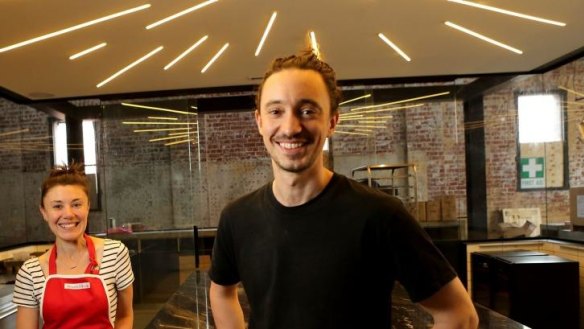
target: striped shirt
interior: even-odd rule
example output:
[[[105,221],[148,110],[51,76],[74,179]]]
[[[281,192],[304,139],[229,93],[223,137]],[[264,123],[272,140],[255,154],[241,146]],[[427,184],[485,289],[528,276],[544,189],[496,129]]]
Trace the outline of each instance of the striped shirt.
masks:
[[[127,247],[119,241],[106,239],[104,241],[104,248],[99,273],[106,285],[106,290],[110,302],[109,309],[109,314],[113,324],[115,320],[117,307],[117,292],[130,286],[134,280],[134,276]],[[13,297],[13,303],[19,306],[34,308],[39,308],[46,280],[39,261],[38,257],[33,257],[25,262],[17,274],[16,279]]]

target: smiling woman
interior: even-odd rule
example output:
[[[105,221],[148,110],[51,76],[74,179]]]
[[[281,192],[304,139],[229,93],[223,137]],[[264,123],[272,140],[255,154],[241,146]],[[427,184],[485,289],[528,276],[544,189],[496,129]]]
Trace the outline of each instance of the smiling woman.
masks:
[[[132,328],[133,320],[132,304],[133,292],[132,283],[134,279],[130,263],[128,249],[119,241],[91,237],[86,234],[90,203],[89,198],[89,184],[81,164],[74,163],[69,166],[59,166],[53,169],[42,185],[40,211],[55,237],[55,245],[39,257],[34,257],[26,261],[17,274],[13,302],[18,306],[17,319],[17,329],[38,328],[40,314],[44,323],[43,328],[71,328],[88,327],[111,328]]]

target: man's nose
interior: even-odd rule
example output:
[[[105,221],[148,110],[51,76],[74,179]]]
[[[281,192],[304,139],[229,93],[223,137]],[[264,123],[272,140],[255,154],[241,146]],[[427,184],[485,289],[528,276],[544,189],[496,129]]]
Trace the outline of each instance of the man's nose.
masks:
[[[297,115],[290,113],[285,116],[283,121],[281,127],[282,132],[288,136],[293,136],[301,131],[301,122]]]

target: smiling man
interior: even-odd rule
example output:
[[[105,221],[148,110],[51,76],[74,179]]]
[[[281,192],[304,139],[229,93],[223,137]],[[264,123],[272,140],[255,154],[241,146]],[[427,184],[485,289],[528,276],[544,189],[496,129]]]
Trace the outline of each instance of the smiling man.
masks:
[[[237,283],[242,283],[250,303],[249,328],[351,328],[384,329],[391,328],[391,291],[396,280],[405,287],[413,301],[418,303],[434,317],[434,328],[476,328],[478,324],[476,312],[465,289],[453,270],[399,200],[326,169],[323,164],[323,144],[333,133],[339,118],[338,109],[340,94],[333,69],[310,52],[275,60],[260,86],[257,97],[256,123],[272,162],[274,180],[261,188],[229,204],[222,212],[212,256],[210,300],[217,329],[244,328],[244,319],[237,293]]]

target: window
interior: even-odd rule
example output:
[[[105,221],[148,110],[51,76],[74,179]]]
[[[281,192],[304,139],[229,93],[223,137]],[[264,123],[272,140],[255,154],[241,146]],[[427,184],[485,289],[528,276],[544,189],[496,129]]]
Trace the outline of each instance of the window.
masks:
[[[567,148],[565,135],[564,112],[562,108],[563,95],[559,93],[548,93],[544,94],[524,95],[517,96],[518,125],[518,182],[519,190],[527,190],[551,188],[565,188],[567,181]]]
[[[556,142],[563,141],[563,124],[560,97],[556,94],[549,94],[545,95],[534,95],[518,96],[519,143],[525,143]]]
[[[95,129],[93,120],[83,120],[82,124],[83,134],[83,139],[84,161],[86,174],[96,174],[97,171],[96,150]],[[60,121],[53,123],[53,131],[54,161],[55,165],[68,164],[67,132],[67,127],[65,122]]]

